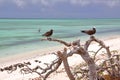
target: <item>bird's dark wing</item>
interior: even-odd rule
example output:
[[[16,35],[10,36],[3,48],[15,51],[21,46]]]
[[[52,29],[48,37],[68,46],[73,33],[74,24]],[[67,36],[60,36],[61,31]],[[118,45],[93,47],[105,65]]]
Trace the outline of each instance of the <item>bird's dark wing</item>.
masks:
[[[50,36],[52,32],[50,31],[47,32],[42,35],[43,36]]]
[[[42,36],[46,36],[49,32],[47,32],[42,35]]]

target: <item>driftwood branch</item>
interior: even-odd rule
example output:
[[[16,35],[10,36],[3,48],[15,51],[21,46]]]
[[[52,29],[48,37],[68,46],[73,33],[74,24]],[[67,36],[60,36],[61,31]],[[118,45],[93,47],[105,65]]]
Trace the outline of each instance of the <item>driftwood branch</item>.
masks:
[[[52,69],[45,75],[44,80],[46,80],[47,77],[52,73],[58,69],[62,62],[62,60],[60,59],[57,61],[52,63],[57,65],[53,68],[55,69]],[[52,68],[52,64],[51,67],[49,68]]]
[[[47,40],[45,41],[51,41],[58,42],[62,44],[63,44],[68,47],[72,45],[71,44],[66,42],[62,40],[51,38],[48,38],[44,39],[40,39],[43,41]]]
[[[99,44],[101,47],[106,49],[108,57],[110,58],[111,57],[111,53],[108,46],[106,46],[104,42],[98,39],[97,39],[93,36],[92,35],[88,41],[87,40],[84,46],[84,49],[87,50],[88,50],[88,48],[91,42],[95,41],[95,42],[99,43]]]
[[[89,54],[85,49],[81,47],[80,50],[79,49],[77,54],[79,54],[88,65],[89,72],[88,77],[89,75],[89,80],[97,80],[97,76],[95,63],[93,59],[91,58]]]
[[[68,43],[62,40],[50,38],[43,39],[41,40],[47,41],[51,41],[60,43],[66,46],[68,48],[64,48],[63,51],[58,51],[55,53],[53,54],[57,56],[55,60],[54,60],[50,63],[45,63],[43,64],[47,66],[44,68],[43,69],[40,65],[36,65],[35,69],[30,67],[31,63],[29,62],[20,63],[8,66],[9,67],[0,68],[0,70],[1,72],[6,71],[9,73],[11,73],[16,70],[18,69],[16,68],[21,68],[21,73],[26,73],[24,74],[32,73],[36,73],[40,76],[39,77],[43,78],[43,80],[46,80],[50,74],[51,74],[57,70],[63,61],[63,64],[65,69],[65,73],[66,72],[70,80],[75,80],[75,75],[71,72],[68,61],[67,59],[74,54],[77,54],[81,56],[82,58],[86,63],[87,64],[85,69],[82,69],[80,66],[80,71],[77,71],[75,74],[79,73],[82,74],[81,78],[85,77],[90,80],[96,80],[100,79],[98,77],[98,73],[101,72],[106,71],[112,76],[114,74],[116,76],[120,75],[120,59],[119,61],[120,56],[118,55],[112,55],[109,49],[109,47],[104,44],[104,42],[98,39],[97,39],[93,36],[91,36],[89,40],[87,40],[85,44],[82,47],[80,44],[80,40],[76,40],[70,43]],[[103,65],[98,65],[95,62],[95,57],[100,50],[104,48],[106,51],[108,56],[107,60],[106,60],[101,64]],[[89,54],[88,48],[93,41],[99,44],[100,46],[100,47],[96,52],[92,52],[94,53],[94,58],[92,58]],[[35,60],[35,62],[41,63],[43,61]],[[97,68],[96,65],[99,66]]]
[[[53,38],[47,38],[43,39],[40,40],[44,41],[51,41],[60,43],[68,47],[73,46],[77,46],[75,45],[80,46],[80,39],[76,40],[71,43],[68,43],[62,40],[57,39]]]
[[[111,58],[111,53],[109,49],[109,46],[106,46],[104,42],[98,39],[97,39],[93,36],[89,37],[92,38],[85,44],[89,44],[93,41],[97,42],[97,44],[98,42],[100,46],[106,50],[108,57],[109,58]],[[116,75],[116,71],[117,71],[115,67],[113,65],[112,69],[112,73],[115,75]],[[113,63],[113,60],[112,59],[109,60],[110,62],[111,67]],[[89,46],[87,46],[86,48],[87,50]]]
[[[59,51],[57,52],[58,56],[62,59],[64,66],[66,72],[70,80],[75,80],[75,79],[72,73],[71,72],[67,59],[67,50],[68,49],[64,48],[64,52],[63,53]]]

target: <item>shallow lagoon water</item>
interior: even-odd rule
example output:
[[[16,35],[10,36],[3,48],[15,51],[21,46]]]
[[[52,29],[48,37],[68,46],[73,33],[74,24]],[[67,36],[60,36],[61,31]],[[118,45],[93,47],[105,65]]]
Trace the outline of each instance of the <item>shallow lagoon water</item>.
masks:
[[[2,57],[14,55],[29,51],[31,51],[35,50],[48,48],[48,47],[61,45],[61,44],[54,42],[42,41],[39,39],[41,39],[45,37],[41,36],[42,34],[51,29],[55,30],[52,36],[54,38],[56,38],[61,39],[69,42],[74,40],[80,38],[80,40],[84,41],[89,38],[89,36],[85,34],[81,33],[81,30],[88,29],[90,29],[95,26],[97,30],[97,32],[95,35],[99,38],[104,38],[106,37],[120,35],[120,19],[0,19],[0,57]],[[40,33],[39,31],[40,28]]]

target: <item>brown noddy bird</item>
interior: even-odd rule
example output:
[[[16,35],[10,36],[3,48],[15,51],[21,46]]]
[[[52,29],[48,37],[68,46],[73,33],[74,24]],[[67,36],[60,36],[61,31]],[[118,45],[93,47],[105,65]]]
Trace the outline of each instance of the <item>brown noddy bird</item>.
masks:
[[[80,32],[85,33],[89,35],[92,35],[96,33],[96,30],[94,26],[93,29],[89,30],[83,30]]]
[[[50,37],[53,33],[53,29],[49,30],[51,31],[48,31],[41,36],[43,36]]]

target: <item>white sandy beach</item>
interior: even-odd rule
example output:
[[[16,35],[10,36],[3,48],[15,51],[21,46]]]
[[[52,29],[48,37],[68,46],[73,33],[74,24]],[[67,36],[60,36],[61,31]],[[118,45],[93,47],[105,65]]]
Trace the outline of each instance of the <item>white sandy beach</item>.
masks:
[[[33,61],[38,59],[44,63],[45,61],[45,63],[49,63],[53,60],[56,59],[56,56],[51,54],[47,54],[50,53],[55,52],[59,50],[61,50],[65,47],[63,46],[59,46],[55,47],[52,47],[47,49],[41,50],[37,50],[32,52],[28,52],[23,55],[22,53],[22,55],[18,55],[10,57],[3,59],[5,58],[0,59],[0,68],[3,67],[8,66],[6,65],[10,65],[21,62],[25,62],[29,61],[31,62],[33,66],[32,67],[36,66],[37,64],[33,62]],[[6,71],[4,72],[0,72],[0,80],[29,80],[27,79],[38,77],[38,75],[36,74],[24,74],[24,75],[19,72],[19,68],[18,70],[10,74],[9,75]],[[120,37],[112,37],[110,38],[109,38],[104,41],[106,45],[110,47],[110,50],[118,50],[120,53]],[[62,72],[57,74],[55,73],[51,74],[49,78],[47,79],[50,80],[69,80],[66,74],[64,73],[66,72]],[[81,56],[75,55],[71,56],[73,57],[68,58],[68,59],[70,66],[74,66],[80,63],[79,61],[83,60],[79,57]],[[98,45],[99,44],[92,44],[89,49],[90,50],[96,50]],[[48,55],[42,55],[39,53],[43,53]],[[63,64],[59,69],[60,71],[62,67],[63,69]]]

